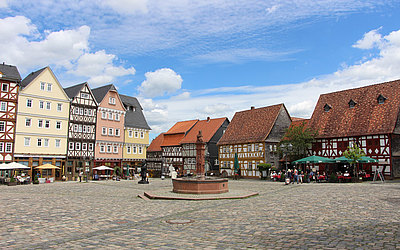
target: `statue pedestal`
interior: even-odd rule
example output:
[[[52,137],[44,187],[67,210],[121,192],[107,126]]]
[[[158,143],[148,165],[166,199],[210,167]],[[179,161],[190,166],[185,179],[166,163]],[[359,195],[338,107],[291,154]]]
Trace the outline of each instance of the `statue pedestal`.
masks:
[[[216,194],[228,192],[228,180],[220,178],[193,178],[178,178],[172,180],[173,184],[173,192],[177,193],[196,194]]]

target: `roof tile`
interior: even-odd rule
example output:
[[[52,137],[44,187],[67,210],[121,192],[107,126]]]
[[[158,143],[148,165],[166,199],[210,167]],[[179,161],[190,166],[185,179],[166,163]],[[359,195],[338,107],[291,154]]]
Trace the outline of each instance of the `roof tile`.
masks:
[[[181,142],[181,144],[186,143],[195,143],[197,140],[197,136],[200,130],[202,131],[203,139],[204,142],[209,142],[217,131],[223,124],[228,118],[224,117],[226,118],[221,118],[202,120],[197,122],[194,126],[187,134]]]

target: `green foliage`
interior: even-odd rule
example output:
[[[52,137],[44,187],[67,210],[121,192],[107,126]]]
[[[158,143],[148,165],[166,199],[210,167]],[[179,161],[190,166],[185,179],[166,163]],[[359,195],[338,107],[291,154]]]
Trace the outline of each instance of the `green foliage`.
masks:
[[[307,126],[304,121],[300,126],[292,126],[287,129],[286,132],[278,146],[279,153],[286,156],[290,161],[292,161],[303,158],[307,156],[307,151],[312,145],[314,141],[316,136],[318,135],[318,131],[311,128]]]
[[[336,183],[338,180],[338,178],[336,174],[334,173],[332,173],[329,178],[329,182],[334,183]]]
[[[271,167],[271,164],[267,163],[261,163],[257,165],[258,169],[260,172],[264,171],[268,171]]]
[[[16,182],[15,178],[12,176],[11,175],[10,182]]]
[[[37,176],[35,174],[33,183],[35,184],[39,184],[39,181]]]
[[[354,142],[351,148],[350,145],[348,148],[343,154],[345,157],[351,160],[351,164],[353,167],[353,176],[356,176],[357,180],[358,178],[358,173],[356,168],[356,164],[358,160],[360,160],[362,156],[365,156],[365,154]]]
[[[114,170],[115,175],[120,176],[122,173],[122,171],[120,167],[115,167]]]

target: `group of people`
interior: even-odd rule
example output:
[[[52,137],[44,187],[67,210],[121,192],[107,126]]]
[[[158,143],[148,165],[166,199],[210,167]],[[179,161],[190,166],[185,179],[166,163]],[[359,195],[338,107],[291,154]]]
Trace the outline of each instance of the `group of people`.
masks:
[[[315,169],[311,169],[310,167],[306,167],[305,171],[300,170],[296,168],[290,169],[286,170],[288,171],[283,170],[278,172],[274,171],[271,172],[271,180],[275,181],[279,181],[282,177],[283,176],[288,185],[289,184],[292,183],[293,185],[296,181],[297,184],[302,183],[309,183],[313,181],[316,182],[327,181],[328,179],[326,173],[324,172],[321,173]]]

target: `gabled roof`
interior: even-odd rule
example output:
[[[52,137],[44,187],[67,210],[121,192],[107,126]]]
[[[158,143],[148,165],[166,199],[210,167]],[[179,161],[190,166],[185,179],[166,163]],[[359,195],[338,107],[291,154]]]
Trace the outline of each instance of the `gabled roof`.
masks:
[[[310,119],[299,118],[291,117],[292,121],[291,125],[289,126],[292,127],[297,127],[302,125],[303,123],[305,128],[306,127],[307,127],[310,120]]]
[[[153,139],[151,143],[147,149],[147,152],[153,152],[162,151],[161,146],[162,142],[163,144],[164,137],[164,133],[162,133],[159,135],[154,139]]]
[[[324,138],[343,137],[393,133],[399,113],[400,101],[400,80],[388,82],[368,86],[341,91],[320,95],[319,99],[315,108],[309,124],[310,128],[318,129],[320,138]],[[378,103],[378,96],[384,96],[386,99],[382,105]],[[353,100],[356,104],[353,108],[349,107],[349,100]],[[332,108],[327,111],[323,110],[325,105],[329,105]]]
[[[110,90],[112,90],[117,91],[114,85],[112,84],[108,84],[110,85],[107,85],[93,89],[92,90],[93,95],[94,95],[97,102],[100,103],[101,103],[104,98]]]
[[[233,118],[224,134],[218,143],[218,145],[233,144],[243,143],[258,142],[265,141],[273,127],[278,116],[282,108],[286,110],[284,104],[275,105],[261,108],[253,108],[244,111],[236,112]]]
[[[44,67],[44,68],[38,70],[34,72],[32,72],[23,79],[20,85],[22,89],[23,88],[27,86],[38,76],[48,67]]]
[[[21,77],[19,72],[16,66],[10,65],[9,65],[2,63],[4,64],[0,64],[0,71],[2,75],[0,78],[6,80],[21,82]]]
[[[187,133],[199,120],[197,119],[195,120],[184,121],[178,122],[165,133],[167,134],[172,134],[183,133]]]
[[[181,140],[185,137],[185,134],[183,133],[179,133],[177,134],[164,134],[164,138],[162,144],[160,145],[161,147],[168,146],[179,146],[181,144]]]
[[[194,126],[186,135],[180,143],[182,144],[185,143],[195,143],[197,140],[197,136],[200,130],[202,131],[203,139],[203,141],[207,143],[210,141],[217,131],[223,124],[229,118],[223,117],[225,118],[210,119],[198,121]]]
[[[122,101],[127,111],[126,110],[125,121],[125,126],[130,127],[146,129],[151,130],[151,129],[148,124],[143,113],[142,108],[137,98],[128,96],[126,95],[122,95],[120,94],[121,101]],[[131,110],[127,107],[131,106],[135,108],[134,110]]]
[[[69,88],[64,88],[65,93],[69,96],[68,97],[72,99],[73,98],[77,96],[82,88],[83,88],[85,84],[88,84],[85,82],[83,83],[72,86],[68,87]]]

